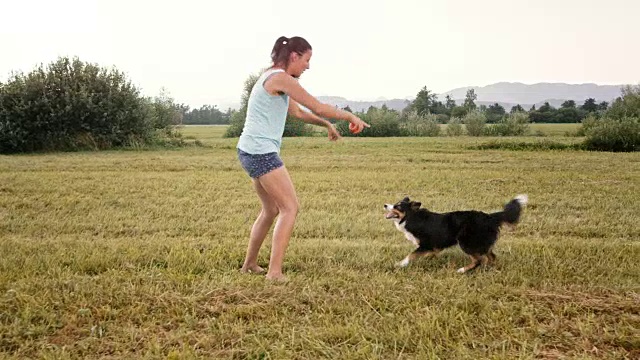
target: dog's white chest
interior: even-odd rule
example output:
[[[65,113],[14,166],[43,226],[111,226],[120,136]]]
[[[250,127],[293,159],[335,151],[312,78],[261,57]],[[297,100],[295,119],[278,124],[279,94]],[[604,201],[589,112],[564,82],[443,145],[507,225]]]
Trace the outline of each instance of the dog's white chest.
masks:
[[[413,243],[417,248],[419,245],[418,239],[413,236],[410,232],[406,230],[405,226],[405,222],[401,224],[397,222],[395,224],[396,228],[400,231],[405,234],[406,239]]]

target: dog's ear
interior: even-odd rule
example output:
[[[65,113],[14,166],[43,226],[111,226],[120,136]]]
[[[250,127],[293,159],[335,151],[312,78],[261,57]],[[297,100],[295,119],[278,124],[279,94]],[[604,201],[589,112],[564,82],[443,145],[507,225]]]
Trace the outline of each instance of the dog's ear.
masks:
[[[410,200],[408,196],[406,197],[401,201],[404,202],[410,202]]]
[[[412,210],[417,211],[421,206],[421,202],[411,202],[411,206]]]

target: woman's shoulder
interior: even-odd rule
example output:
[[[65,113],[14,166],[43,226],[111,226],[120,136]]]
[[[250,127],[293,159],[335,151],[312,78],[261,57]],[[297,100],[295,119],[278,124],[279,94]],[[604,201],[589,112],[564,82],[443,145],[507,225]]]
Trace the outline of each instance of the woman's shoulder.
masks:
[[[280,95],[286,95],[280,88],[283,82],[287,80],[291,77],[284,69],[278,68],[269,68],[262,73],[260,77],[264,88],[269,92],[275,91]]]
[[[261,76],[264,75],[269,74],[282,73],[286,75],[288,75],[284,69],[280,68],[271,67],[266,69],[265,69],[261,72]]]

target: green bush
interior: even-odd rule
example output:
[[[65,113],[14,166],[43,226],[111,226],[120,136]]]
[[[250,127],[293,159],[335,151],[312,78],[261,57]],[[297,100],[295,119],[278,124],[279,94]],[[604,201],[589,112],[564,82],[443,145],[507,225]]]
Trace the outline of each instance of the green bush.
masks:
[[[611,107],[600,117],[591,115],[583,120],[581,128],[577,131],[577,136],[585,136],[584,147],[589,150],[621,152],[627,152],[638,151],[640,148],[640,86],[626,86],[622,88],[622,96],[614,101]]]
[[[348,137],[352,136],[365,137],[391,137],[404,136],[406,135],[400,125],[399,119],[400,115],[397,111],[384,108],[376,108],[372,107],[365,113],[357,113],[355,114],[372,127],[368,128],[364,128],[362,132],[354,136],[348,129],[349,122],[342,121],[336,122],[336,127],[342,136]]]
[[[97,65],[83,62],[76,58],[72,60],[63,57],[45,67],[41,65],[28,74],[14,73],[7,83],[0,84],[0,153],[97,149],[155,144],[161,139],[174,136],[171,129],[173,117],[170,104],[154,102],[139,96],[139,92],[120,71],[101,68]]]
[[[584,144],[586,149],[591,150],[621,152],[631,152],[640,150],[640,119],[636,117],[624,117],[620,119],[606,118],[596,119],[590,118],[588,122],[583,123],[583,128],[586,138]]]
[[[471,136],[481,136],[484,134],[486,125],[486,117],[481,111],[477,110],[472,110],[465,115],[463,119],[467,132]]]
[[[406,136],[423,137],[434,137],[440,135],[440,128],[438,124],[438,116],[431,114],[423,115],[419,115],[414,110],[408,114],[407,121],[401,125],[401,133]]]
[[[241,135],[243,128],[245,120],[246,114],[246,110],[233,110],[231,113],[229,126],[227,127],[223,136],[227,138],[238,137]]]
[[[622,96],[614,101],[609,109],[605,112],[604,117],[607,117],[615,119],[622,119],[628,117],[640,118],[640,85],[634,86],[626,85],[621,90]]]
[[[313,130],[312,126],[299,119],[294,118],[290,116],[288,116],[286,121],[284,130],[283,137],[296,137],[309,136],[313,136]]]
[[[518,112],[511,113],[503,117],[494,125],[486,129],[486,134],[494,136],[519,136],[526,135],[529,130],[529,117],[527,113],[518,111]]]
[[[434,117],[436,123],[441,124],[447,124],[450,118],[451,117],[445,114],[435,114]]]
[[[464,131],[462,124],[462,120],[458,117],[451,117],[448,123],[446,128],[446,132],[448,136],[459,136],[463,135]]]

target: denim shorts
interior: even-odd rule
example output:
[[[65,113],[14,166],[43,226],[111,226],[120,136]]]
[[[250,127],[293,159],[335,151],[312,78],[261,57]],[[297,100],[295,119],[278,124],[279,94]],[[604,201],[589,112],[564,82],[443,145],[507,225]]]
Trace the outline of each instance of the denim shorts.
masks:
[[[238,157],[242,166],[251,178],[257,178],[284,165],[278,154],[274,152],[263,154],[250,154],[238,149]]]

